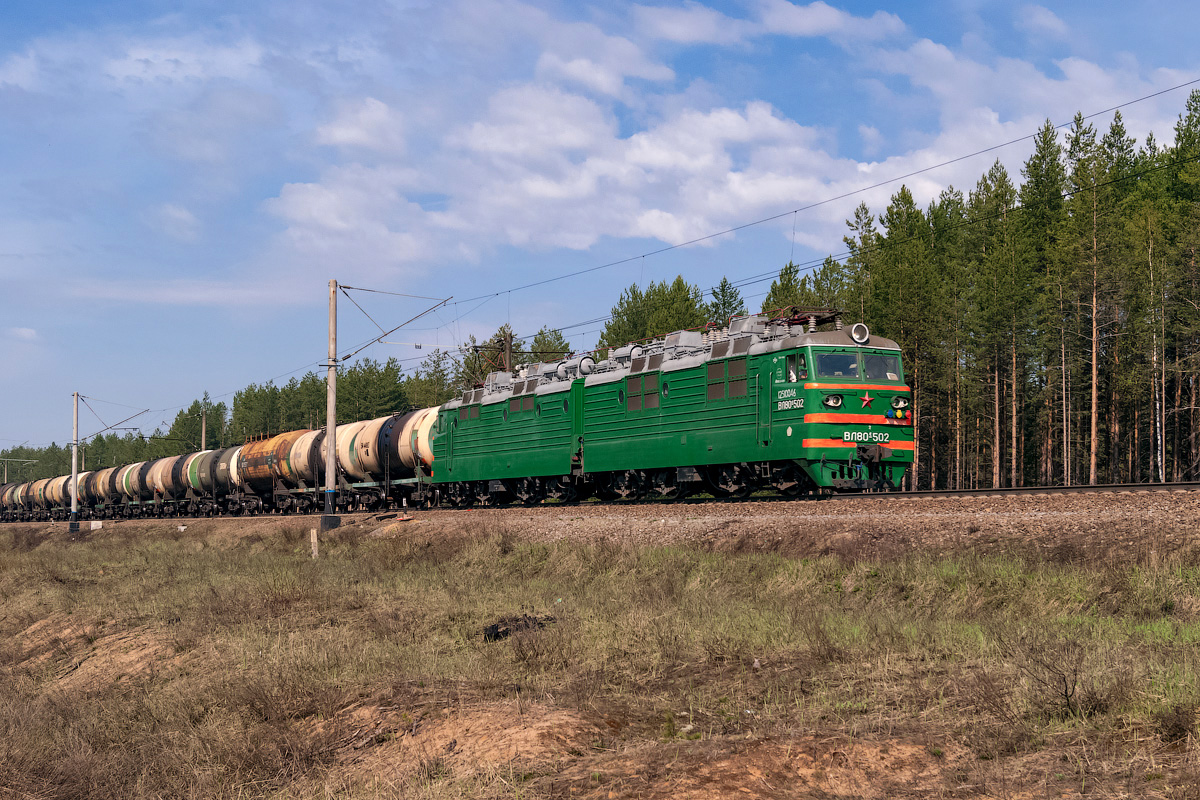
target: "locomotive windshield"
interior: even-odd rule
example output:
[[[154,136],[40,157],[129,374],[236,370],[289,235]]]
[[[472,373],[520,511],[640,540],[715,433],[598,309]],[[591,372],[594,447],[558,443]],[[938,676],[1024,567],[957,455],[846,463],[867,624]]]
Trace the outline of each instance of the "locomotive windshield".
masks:
[[[858,367],[858,354],[853,351],[847,352],[816,353],[817,373],[819,377],[858,378],[859,374]]]
[[[855,380],[864,379],[869,381],[892,382],[901,382],[900,355],[890,352],[875,352],[857,349],[820,352],[814,352],[817,378],[835,378],[841,380]]]
[[[899,381],[899,356],[874,353],[864,353],[863,357],[865,376],[868,380],[891,381]]]

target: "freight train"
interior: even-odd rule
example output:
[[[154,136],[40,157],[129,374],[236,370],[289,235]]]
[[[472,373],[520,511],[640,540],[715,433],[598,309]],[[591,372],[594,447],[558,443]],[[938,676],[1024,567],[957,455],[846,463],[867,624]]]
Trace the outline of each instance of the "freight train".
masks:
[[[443,405],[336,427],[337,507],[340,511],[373,510],[403,505],[488,505],[550,501],[670,499],[697,493],[740,498],[766,488],[791,497],[897,489],[914,456],[912,401],[897,343],[871,334],[863,323],[844,328],[840,312],[788,309],[784,314],[737,317],[724,330],[679,331],[651,341],[611,350],[603,361],[587,355],[490,374],[484,382]],[[227,448],[81,473],[78,479],[79,519],[313,512],[323,509],[326,443],[325,430],[299,430]],[[0,486],[0,521],[68,519],[71,476],[62,477]]]

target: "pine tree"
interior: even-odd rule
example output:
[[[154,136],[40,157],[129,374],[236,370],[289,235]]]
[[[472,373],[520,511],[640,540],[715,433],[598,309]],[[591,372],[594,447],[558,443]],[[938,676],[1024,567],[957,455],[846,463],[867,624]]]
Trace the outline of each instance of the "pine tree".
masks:
[[[711,290],[712,298],[710,302],[703,307],[707,324],[716,327],[723,327],[729,324],[730,317],[746,315],[747,311],[739,290],[731,283],[727,277],[723,277],[720,283]]]
[[[705,312],[700,301],[701,293],[698,287],[688,284],[680,275],[670,285],[664,281],[650,284],[644,292],[634,285],[625,290],[612,310],[611,317],[600,337],[598,348],[615,348],[631,342],[640,341],[679,330],[697,328],[705,324]]]
[[[570,345],[560,331],[550,329],[543,326],[533,338],[530,347],[530,352],[528,356],[528,363],[547,362],[552,362],[564,359],[571,351]]]
[[[875,219],[864,202],[856,208],[853,220],[848,220],[846,224],[851,234],[843,238],[849,254],[846,260],[846,268],[849,281],[853,287],[854,297],[850,299],[851,304],[857,307],[860,319],[866,321],[868,317],[867,309],[870,302],[873,283],[873,275],[882,238],[874,225]]]
[[[414,408],[425,408],[438,406],[454,397],[459,392],[454,380],[456,365],[450,353],[436,348],[404,382],[404,391]]]
[[[763,313],[773,312],[786,307],[802,304],[802,299],[798,265],[790,261],[781,268],[778,278],[771,285],[762,305]]]

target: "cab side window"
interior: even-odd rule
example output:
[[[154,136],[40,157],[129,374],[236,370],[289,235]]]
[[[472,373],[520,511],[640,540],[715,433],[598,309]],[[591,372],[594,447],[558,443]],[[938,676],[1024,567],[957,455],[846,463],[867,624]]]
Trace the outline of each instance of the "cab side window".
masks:
[[[805,354],[801,353],[788,355],[786,358],[786,382],[791,383],[807,380],[808,374]]]

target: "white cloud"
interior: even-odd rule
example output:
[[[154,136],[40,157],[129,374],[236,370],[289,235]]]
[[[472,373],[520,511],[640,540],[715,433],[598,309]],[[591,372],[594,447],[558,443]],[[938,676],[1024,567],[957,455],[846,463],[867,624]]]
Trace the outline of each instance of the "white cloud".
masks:
[[[360,102],[343,104],[335,119],[317,128],[316,140],[319,144],[343,147],[354,147],[377,151],[389,155],[401,155],[405,147],[403,119],[400,114],[381,101],[369,96]]]
[[[803,6],[784,0],[762,0],[761,13],[764,28],[770,33],[807,37],[822,36],[839,39],[878,40],[903,33],[906,27],[900,18],[890,13],[879,11],[870,17],[858,17],[828,5],[820,0]]]
[[[688,44],[736,44],[757,36],[776,35],[795,37],[824,37],[843,43],[858,41],[876,41],[902,34],[907,29],[900,17],[880,10],[869,17],[858,17],[818,0],[807,5],[798,5],[788,0],[758,0],[754,8],[754,19],[734,19],[699,3],[689,2],[682,7],[648,6],[634,6],[634,18],[639,30],[652,38]]]
[[[625,76],[621,72],[609,69],[587,58],[574,58],[567,60],[555,53],[543,53],[537,63],[536,74],[541,78],[551,80],[564,80],[584,86],[603,95],[618,96],[623,92],[625,85]]]
[[[713,9],[695,2],[687,2],[681,7],[651,6],[634,6],[633,11],[638,28],[647,35],[662,40],[691,44],[701,43],[724,44],[733,44],[752,34],[754,26],[746,21],[733,19]]]
[[[565,21],[520,0],[451,0],[417,12],[422,35],[404,40],[387,38],[399,29],[332,31],[307,43],[210,32],[179,37],[95,35],[74,49],[61,41],[0,62],[0,81],[59,82],[82,62],[98,65],[93,81],[120,97],[155,146],[202,180],[215,173],[237,177],[257,168],[249,141],[280,146],[267,160],[274,197],[246,194],[278,227],[272,239],[252,243],[248,266],[256,277],[286,280],[288,270],[323,278],[350,265],[372,274],[417,276],[437,261],[483,258],[503,244],[531,249],[588,248],[603,238],[647,237],[675,243],[847,191],[1034,131],[1044,117],[1088,97],[1098,108],[1166,85],[1168,75],[1140,78],[1135,64],[1111,68],[1072,58],[1058,63],[1062,75],[1051,78],[1024,60],[968,56],[961,45],[907,37],[904,21],[885,11],[861,17],[821,1],[753,0],[741,20],[693,1],[677,6],[633,6],[626,21],[595,13],[596,22]],[[655,49],[660,43],[734,45],[762,36],[822,37],[856,49],[850,72],[874,109],[909,106],[914,95],[927,113],[894,116],[916,124],[850,114],[844,131],[815,127],[838,117],[783,115],[775,105],[696,78],[681,90],[663,87],[678,76]],[[797,239],[837,248],[846,209],[863,199],[879,210],[898,186],[890,185],[838,205],[823,206],[801,216]],[[199,241],[203,225],[185,205],[159,196],[146,219],[182,243]],[[969,162],[907,182],[924,201],[948,181],[972,184],[984,162]],[[221,297],[220,285],[158,284],[152,296],[161,301]],[[1058,18],[1037,5],[1023,16],[1050,32]],[[839,132],[865,160],[836,156]],[[628,37],[610,32],[625,23],[634,29]],[[173,191],[172,197],[200,198],[200,192]],[[1135,132],[1140,122],[1133,111],[1126,118]]]
[[[11,327],[6,329],[6,333],[13,339],[24,342],[31,342],[35,341],[39,338],[36,329],[25,327]]]
[[[153,226],[167,235],[182,242],[195,242],[199,236],[201,225],[197,217],[185,207],[172,203],[163,203],[150,211],[150,221]]]
[[[0,65],[0,87],[9,86],[32,91],[36,86],[38,77],[38,67],[36,58],[31,52],[23,55],[12,55]]]
[[[251,40],[244,40],[234,45],[213,45],[196,36],[131,42],[120,55],[107,60],[102,67],[103,73],[118,82],[173,83],[184,81],[205,81],[220,78],[247,79],[256,71],[264,55],[263,47]]]
[[[448,45],[481,59],[480,69],[489,69],[488,59],[499,58],[503,49],[519,42],[522,49],[531,45],[541,51],[536,61],[535,77],[542,81],[565,80],[605,95],[626,97],[626,79],[634,78],[657,82],[672,80],[676,75],[671,68],[652,58],[640,47],[626,37],[608,34],[595,24],[583,22],[564,22],[529,4],[513,0],[458,0],[445,4],[444,33],[449,39]],[[470,25],[460,24],[463,19],[472,20]]]
[[[1042,6],[1029,4],[1021,6],[1017,11],[1016,24],[1017,28],[1034,37],[1064,39],[1068,36],[1069,30],[1066,24],[1052,11]]]
[[[587,98],[550,87],[525,85],[499,91],[490,101],[487,118],[469,126],[465,131],[452,135],[451,142],[477,152],[503,156],[522,156],[546,161],[573,152],[590,151],[612,136],[615,124],[598,103]]]
[[[858,128],[859,137],[862,142],[863,150],[864,154],[871,156],[876,155],[880,150],[883,143],[883,137],[879,130],[875,127],[870,125],[860,124]]]
[[[284,302],[296,302],[302,300],[299,288],[294,282],[282,282],[270,285],[263,282],[188,279],[148,280],[124,280],[82,281],[72,287],[74,296],[100,300],[113,300],[121,303],[140,302],[161,305],[242,307]]]
[[[185,161],[212,166],[226,166],[240,147],[281,125],[283,112],[272,95],[240,86],[222,86],[218,88],[208,88],[184,103],[151,114],[148,125],[152,139],[162,151]]]

